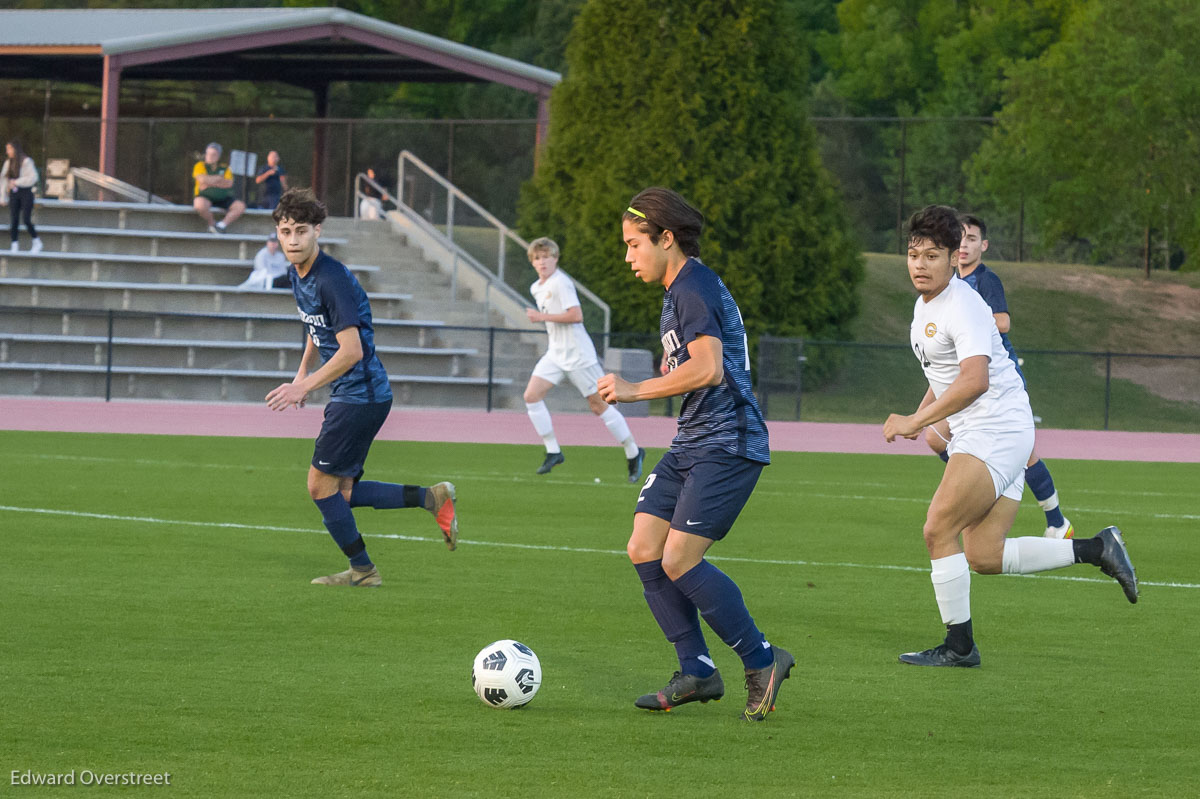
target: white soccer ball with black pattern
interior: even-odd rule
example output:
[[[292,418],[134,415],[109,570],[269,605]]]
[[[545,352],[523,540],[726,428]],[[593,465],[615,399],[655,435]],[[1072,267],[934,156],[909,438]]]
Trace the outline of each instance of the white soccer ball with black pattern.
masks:
[[[541,669],[539,659],[530,648],[514,640],[504,638],[483,648],[474,659],[472,671],[472,684],[477,695],[489,707],[504,709],[520,707],[529,703],[537,693],[541,682]]]

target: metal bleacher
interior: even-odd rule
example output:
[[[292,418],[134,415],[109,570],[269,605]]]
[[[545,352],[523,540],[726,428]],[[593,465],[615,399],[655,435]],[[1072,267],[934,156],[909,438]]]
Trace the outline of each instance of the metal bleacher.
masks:
[[[303,331],[289,290],[243,291],[238,289],[273,223],[266,211],[249,211],[223,235],[208,234],[191,207],[145,203],[43,200],[38,203],[36,222],[46,249],[40,253],[0,251],[0,394],[203,400],[261,401],[267,390],[295,375],[303,345]],[[513,337],[499,359],[522,362],[521,368],[497,368],[497,352],[476,329],[505,323],[491,309],[461,292],[450,295],[447,278],[384,223],[331,218],[323,225],[322,246],[349,266],[371,296],[377,348],[389,372],[398,404],[452,407],[514,406],[519,396],[515,378],[537,347]]]

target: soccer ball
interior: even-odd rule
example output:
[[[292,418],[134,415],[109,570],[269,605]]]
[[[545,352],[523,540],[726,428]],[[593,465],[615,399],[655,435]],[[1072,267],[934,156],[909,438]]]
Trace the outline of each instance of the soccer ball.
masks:
[[[539,660],[533,651],[522,643],[504,638],[483,648],[475,657],[472,670],[472,684],[477,695],[489,707],[507,709],[519,707],[529,703],[537,693],[541,682],[541,669]]]

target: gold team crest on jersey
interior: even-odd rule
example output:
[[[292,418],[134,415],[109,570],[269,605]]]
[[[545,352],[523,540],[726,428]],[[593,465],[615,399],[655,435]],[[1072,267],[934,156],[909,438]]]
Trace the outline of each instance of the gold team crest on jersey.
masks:
[[[937,333],[937,329],[936,324],[930,322],[925,326],[924,331],[927,338],[931,338]]]

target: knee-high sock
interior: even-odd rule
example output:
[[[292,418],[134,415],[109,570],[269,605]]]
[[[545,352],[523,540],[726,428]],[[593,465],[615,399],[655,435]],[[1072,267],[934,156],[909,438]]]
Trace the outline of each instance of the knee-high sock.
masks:
[[[1059,500],[1052,477],[1043,460],[1039,459],[1025,470],[1025,480],[1045,514],[1048,526],[1060,527],[1066,522],[1059,506]]]
[[[622,445],[627,459],[637,456],[638,448],[627,422],[621,413],[614,407],[609,407],[599,416],[615,440]]]
[[[670,580],[662,568],[660,560],[634,564],[642,581],[646,602],[668,641],[675,646],[682,673],[705,677],[711,675],[715,669],[703,636],[696,607]]]
[[[562,451],[554,433],[552,420],[547,407],[543,400],[535,403],[526,403],[527,413],[537,433],[543,439],[547,453],[557,453]]]
[[[367,506],[377,509],[394,509],[410,507],[424,507],[426,491],[425,487],[369,481],[360,481],[353,486],[349,505],[353,507]]]
[[[931,560],[931,580],[934,587],[935,595],[943,623],[947,625],[959,624],[970,620],[970,569],[964,552],[945,557]]]
[[[314,501],[322,514],[324,524],[339,547],[349,559],[352,566],[363,568],[373,565],[366,551],[365,544],[357,528],[350,506],[340,492]]]
[[[1065,567],[1075,562],[1073,541],[1066,539],[1050,539],[1039,537],[1020,537],[1005,539],[1002,566],[1002,572],[1008,574],[1030,574]]]
[[[742,658],[745,669],[758,669],[770,666],[774,661],[774,652],[750,615],[737,585],[726,574],[705,560],[702,561],[673,582],[679,589],[694,604],[707,624]]]

